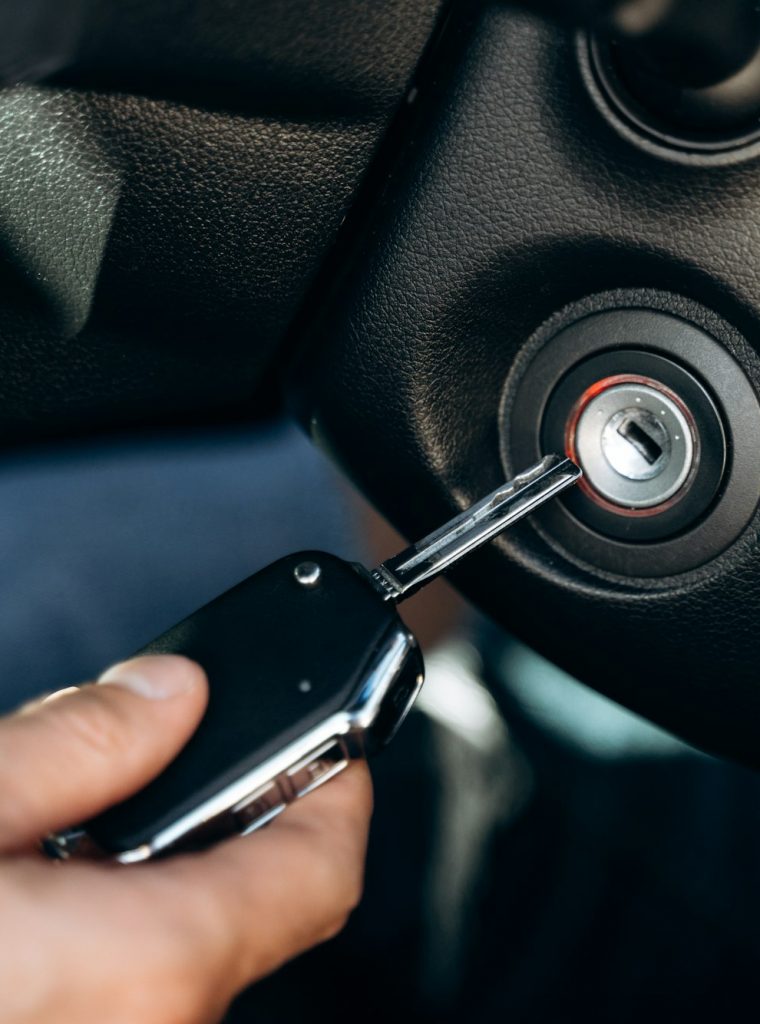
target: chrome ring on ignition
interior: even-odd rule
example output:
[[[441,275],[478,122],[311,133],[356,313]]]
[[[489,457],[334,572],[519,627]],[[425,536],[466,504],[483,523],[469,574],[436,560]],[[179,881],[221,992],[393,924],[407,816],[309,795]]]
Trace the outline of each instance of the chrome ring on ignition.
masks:
[[[583,468],[586,493],[600,504],[612,506],[618,513],[637,515],[657,514],[674,501],[692,477],[698,463],[699,439],[693,417],[679,398],[658,382],[645,378],[620,376],[599,381],[585,392],[571,414],[567,430],[567,449]]]

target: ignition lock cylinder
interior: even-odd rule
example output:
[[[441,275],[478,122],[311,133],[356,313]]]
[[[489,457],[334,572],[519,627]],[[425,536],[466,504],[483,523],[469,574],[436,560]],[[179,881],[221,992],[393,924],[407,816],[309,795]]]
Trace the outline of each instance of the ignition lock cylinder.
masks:
[[[646,377],[620,375],[603,379],[588,388],[570,414],[565,437],[566,449],[584,470],[584,490],[592,500],[623,515],[639,516],[656,515],[675,502],[691,481],[699,461],[700,441],[694,417],[682,400],[662,384]]]
[[[727,465],[727,441],[722,418],[707,388],[682,365],[661,355],[639,349],[626,348],[604,352],[577,363],[550,394],[541,429],[544,444],[559,444],[578,461],[584,472],[583,491],[567,506],[578,520],[605,535],[637,543],[659,540],[686,531],[707,513],[720,487]]]
[[[756,510],[760,452],[754,441],[760,431],[760,408],[749,378],[718,337],[681,315],[633,306],[614,309],[568,309],[565,324],[550,321],[533,336],[534,358],[507,381],[504,398],[503,455],[506,466],[525,464],[542,451],[563,450],[584,470],[581,484],[539,518],[544,532],[591,566],[630,576],[661,577],[693,569],[718,555],[738,536]],[[717,332],[725,330],[718,319],[693,306],[695,319],[711,318]],[[726,327],[724,336],[736,347],[742,344]],[[657,302],[671,302],[671,297],[650,296]],[[679,298],[679,313],[687,304]]]

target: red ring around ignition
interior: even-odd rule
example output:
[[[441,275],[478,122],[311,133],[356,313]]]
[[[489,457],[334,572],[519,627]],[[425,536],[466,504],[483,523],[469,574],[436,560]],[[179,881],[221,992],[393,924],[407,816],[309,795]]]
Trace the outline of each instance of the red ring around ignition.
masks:
[[[606,510],[620,516],[635,518],[645,518],[661,514],[675,505],[682,497],[694,478],[699,462],[699,439],[693,416],[678,395],[659,382],[645,376],[630,374],[622,374],[604,378],[592,385],[583,393],[570,412],[565,431],[565,451],[567,456],[575,462],[580,464],[575,443],[578,423],[585,409],[592,400],[604,392],[622,384],[635,384],[644,385],[664,395],[680,409],[691,433],[694,455],[691,471],[678,491],[666,501],[656,506],[643,509],[635,509],[613,503],[593,488],[584,475],[579,482],[578,486],[588,498]]]

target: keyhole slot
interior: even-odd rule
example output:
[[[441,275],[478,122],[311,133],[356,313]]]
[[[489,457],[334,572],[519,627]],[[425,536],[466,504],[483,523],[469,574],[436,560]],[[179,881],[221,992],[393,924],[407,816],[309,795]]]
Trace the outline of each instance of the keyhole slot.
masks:
[[[666,405],[661,402],[657,411],[659,415],[642,405],[629,406],[618,410],[609,419],[600,434],[601,448],[607,463],[617,474],[630,481],[645,481],[661,476],[666,470],[672,454],[673,440],[669,428],[665,426],[664,417],[668,414],[659,412]],[[614,391],[610,393],[610,405],[616,397]]]
[[[627,418],[617,428],[618,434],[631,444],[642,458],[652,467],[663,455],[663,448],[636,422],[631,418]]]

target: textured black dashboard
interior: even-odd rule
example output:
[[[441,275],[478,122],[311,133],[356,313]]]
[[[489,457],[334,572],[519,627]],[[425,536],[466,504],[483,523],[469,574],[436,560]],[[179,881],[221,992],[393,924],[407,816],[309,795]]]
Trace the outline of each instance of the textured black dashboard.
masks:
[[[506,469],[500,459],[500,402],[506,378],[534,330],[568,304],[607,291],[611,304],[621,303],[622,289],[647,289],[707,305],[737,331],[733,353],[758,387],[757,339],[760,304],[760,164],[707,168],[678,166],[642,152],[616,134],[599,115],[582,84],[574,37],[493,6],[479,18],[450,86],[429,109],[412,148],[400,164],[375,219],[368,260],[354,267],[314,339],[314,354],[304,365],[304,412],[314,431],[387,515],[407,534],[420,535],[451,511],[497,486]],[[731,548],[699,570],[660,579],[626,579],[599,572],[531,526],[516,530],[462,567],[456,578],[468,595],[519,635],[580,678],[708,748],[760,764],[760,680],[757,639],[760,620],[760,547],[757,517]]]
[[[92,5],[76,62],[57,83],[0,92],[0,441],[7,444],[43,436],[256,412],[255,391],[339,228],[381,138],[406,90],[436,21],[441,0],[226,0],[116,0]]]

